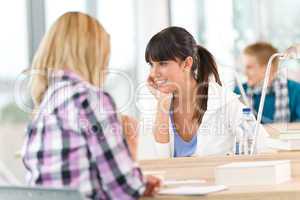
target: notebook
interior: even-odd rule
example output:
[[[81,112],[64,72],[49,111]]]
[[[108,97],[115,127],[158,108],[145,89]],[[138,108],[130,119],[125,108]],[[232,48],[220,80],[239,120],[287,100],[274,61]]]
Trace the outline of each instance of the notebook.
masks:
[[[84,199],[82,195],[78,190],[72,189],[60,189],[35,187],[29,187],[9,186],[0,186],[0,199],[7,200],[64,200],[68,199],[77,200],[82,200]]]
[[[210,193],[222,191],[226,189],[227,189],[227,187],[223,185],[213,185],[211,186],[182,186],[170,188],[161,189],[159,192],[160,195],[206,195]]]
[[[278,184],[287,181],[291,179],[291,166],[289,160],[275,160],[271,161],[262,161],[240,162],[235,162],[223,165],[216,167],[215,172],[215,180],[216,184],[222,184],[227,186],[242,185],[265,185]]]
[[[267,138],[266,142],[268,147],[273,149],[286,150],[300,150],[300,139],[279,139]]]

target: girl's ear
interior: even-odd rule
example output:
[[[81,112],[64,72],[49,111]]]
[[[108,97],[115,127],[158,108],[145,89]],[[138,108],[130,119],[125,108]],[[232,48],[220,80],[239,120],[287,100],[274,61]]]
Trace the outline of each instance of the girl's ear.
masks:
[[[190,71],[192,67],[193,63],[193,58],[190,56],[188,56],[184,61],[184,70],[189,70]]]

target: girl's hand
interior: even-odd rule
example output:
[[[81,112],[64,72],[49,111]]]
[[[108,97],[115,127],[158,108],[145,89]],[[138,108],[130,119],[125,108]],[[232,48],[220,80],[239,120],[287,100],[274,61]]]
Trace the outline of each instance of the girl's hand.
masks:
[[[168,93],[159,90],[159,86],[156,84],[155,83],[152,77],[149,76],[147,80],[148,86],[148,87],[150,91],[155,97],[158,100],[159,104],[163,104],[163,105],[165,109],[169,107],[171,105],[171,101],[173,96],[172,93]]]
[[[146,189],[144,193],[144,196],[150,197],[148,196],[153,196],[158,193],[160,186],[161,188],[161,180],[159,178],[152,176],[146,176]]]

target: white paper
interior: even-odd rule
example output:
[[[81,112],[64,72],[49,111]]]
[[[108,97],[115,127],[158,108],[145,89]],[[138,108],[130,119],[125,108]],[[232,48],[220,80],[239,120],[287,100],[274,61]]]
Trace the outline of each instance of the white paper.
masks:
[[[287,160],[273,160],[269,161],[255,161],[239,162],[235,162],[219,166],[217,167],[220,168],[247,168],[264,167],[272,167],[277,165],[284,164],[288,162],[288,163],[291,161]]]
[[[182,185],[189,184],[201,184],[206,183],[206,181],[202,179],[196,179],[194,180],[167,180],[163,181],[163,185],[166,186]]]
[[[223,185],[215,185],[211,186],[183,186],[171,188],[163,189],[162,188],[159,192],[159,194],[164,195],[205,195],[209,193],[221,191],[222,191],[228,188],[227,187]]]

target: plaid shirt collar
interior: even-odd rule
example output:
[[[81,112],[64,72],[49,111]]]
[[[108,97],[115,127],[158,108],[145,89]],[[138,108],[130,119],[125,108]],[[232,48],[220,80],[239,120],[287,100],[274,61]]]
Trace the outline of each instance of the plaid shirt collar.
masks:
[[[49,77],[49,81],[51,85],[52,81],[56,82],[65,81],[69,81],[74,84],[79,82],[83,83],[88,87],[96,91],[100,90],[100,87],[97,87],[93,85],[87,81],[85,80],[77,74],[71,70],[69,69],[64,69],[60,70],[56,70],[51,73]]]

